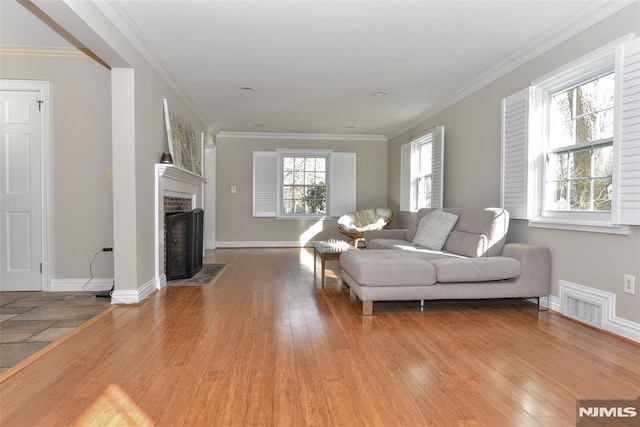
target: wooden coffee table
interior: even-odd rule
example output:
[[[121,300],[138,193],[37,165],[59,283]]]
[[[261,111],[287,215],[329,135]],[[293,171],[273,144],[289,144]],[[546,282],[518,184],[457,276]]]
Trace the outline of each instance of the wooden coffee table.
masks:
[[[355,247],[344,241],[312,241],[310,242],[314,249],[314,279],[316,275],[317,258],[321,258],[321,279],[322,287],[324,287],[326,262],[328,260],[338,260],[342,252],[351,249],[355,249]]]

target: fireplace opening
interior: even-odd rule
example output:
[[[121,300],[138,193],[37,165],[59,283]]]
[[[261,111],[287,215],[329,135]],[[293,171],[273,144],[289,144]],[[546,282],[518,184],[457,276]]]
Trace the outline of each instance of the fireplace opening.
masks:
[[[192,211],[167,213],[165,217],[166,242],[165,247],[165,262],[166,260],[165,272],[168,280],[183,279],[192,277],[201,270],[202,266],[203,246],[203,209],[193,209]]]

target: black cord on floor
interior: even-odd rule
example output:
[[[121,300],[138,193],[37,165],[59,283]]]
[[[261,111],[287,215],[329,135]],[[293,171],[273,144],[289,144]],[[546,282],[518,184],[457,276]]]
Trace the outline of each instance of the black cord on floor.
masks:
[[[96,259],[96,257],[103,251],[102,249],[97,252],[96,252],[91,261],[89,265],[89,268],[90,278],[83,286],[83,291],[87,291],[96,294],[96,292],[87,289],[88,284],[94,279],[92,270],[92,266]]]

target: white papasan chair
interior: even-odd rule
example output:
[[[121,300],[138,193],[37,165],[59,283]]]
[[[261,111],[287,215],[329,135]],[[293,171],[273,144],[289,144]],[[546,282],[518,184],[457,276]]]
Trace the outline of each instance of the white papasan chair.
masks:
[[[393,212],[387,208],[371,208],[357,211],[353,213],[341,216],[338,220],[337,227],[339,232],[349,237],[349,240],[353,242],[354,246],[357,246],[359,241],[364,239],[364,231],[386,229],[393,219]]]

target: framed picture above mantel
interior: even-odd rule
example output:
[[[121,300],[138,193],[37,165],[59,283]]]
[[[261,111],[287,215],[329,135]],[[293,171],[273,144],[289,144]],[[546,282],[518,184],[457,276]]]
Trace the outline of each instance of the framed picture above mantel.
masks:
[[[194,130],[190,122],[179,115],[169,107],[168,100],[163,97],[164,116],[167,134],[169,150],[173,159],[173,165],[202,176],[202,167],[203,145],[202,138],[198,139]]]

